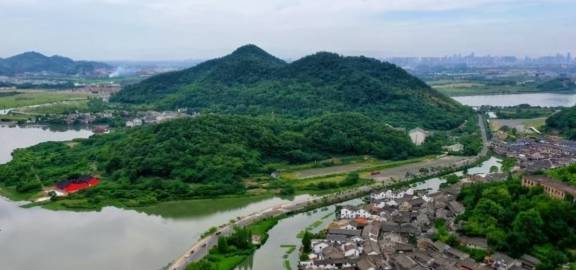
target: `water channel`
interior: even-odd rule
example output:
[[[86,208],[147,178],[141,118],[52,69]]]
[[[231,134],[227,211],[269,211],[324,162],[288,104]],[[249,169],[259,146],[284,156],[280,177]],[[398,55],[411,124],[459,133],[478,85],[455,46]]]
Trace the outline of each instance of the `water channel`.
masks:
[[[324,228],[334,220],[335,206],[331,206],[324,209],[303,213],[281,220],[269,233],[269,240],[246,261],[235,269],[238,270],[257,270],[286,269],[284,265],[286,259],[289,263],[291,269],[297,269],[298,257],[298,251],[301,246],[301,240],[296,237],[298,233],[308,228],[313,232],[317,232]],[[492,166],[496,166],[499,170],[501,168],[500,159],[492,157],[481,164],[468,170],[468,174],[484,174],[489,173]],[[417,190],[426,189],[432,193],[438,191],[440,186],[445,180],[441,178],[432,178],[420,183],[414,184],[413,188]],[[360,198],[340,204],[351,205],[356,205],[362,203]],[[294,246],[295,250],[288,255],[286,246]],[[455,174],[462,175],[462,171]]]

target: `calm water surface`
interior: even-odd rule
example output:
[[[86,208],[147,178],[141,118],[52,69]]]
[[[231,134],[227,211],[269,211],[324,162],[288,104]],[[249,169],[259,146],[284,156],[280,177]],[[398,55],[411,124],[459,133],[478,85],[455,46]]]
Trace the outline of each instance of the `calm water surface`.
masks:
[[[236,217],[288,201],[287,199],[259,197],[234,200],[228,199],[173,202],[135,211],[108,207],[98,212],[81,212],[53,211],[40,208],[26,209],[19,207],[20,203],[10,201],[0,197],[0,270],[29,270],[33,269],[84,270],[158,270],[185,251],[200,235],[211,227],[225,223]],[[0,164],[10,161],[10,154],[14,149],[29,146],[46,141],[59,141],[91,136],[91,132],[86,130],[57,132],[39,128],[16,128],[0,127]],[[294,199],[302,199],[308,196],[299,196]]]
[[[461,96],[452,98],[465,105],[474,106],[490,105],[495,106],[513,106],[521,104],[529,104],[534,106],[555,107],[561,106],[562,107],[570,107],[576,105],[576,94],[566,94],[544,93],[529,93],[525,94],[492,95]]]

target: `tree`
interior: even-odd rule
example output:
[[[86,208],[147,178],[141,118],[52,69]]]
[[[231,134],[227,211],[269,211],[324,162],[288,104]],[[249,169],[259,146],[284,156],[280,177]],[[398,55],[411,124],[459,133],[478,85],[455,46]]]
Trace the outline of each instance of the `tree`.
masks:
[[[521,212],[517,214],[512,224],[513,233],[515,233],[517,237],[521,238],[526,241],[530,244],[536,244],[544,242],[546,239],[543,229],[544,222],[541,217],[539,212],[535,209],[529,209],[531,210]]]
[[[489,171],[491,172],[489,173],[496,173],[500,170],[499,169],[497,166],[493,165],[494,166],[491,166]]]
[[[227,253],[229,249],[228,245],[228,241],[227,241],[226,237],[219,237],[218,240],[218,247],[217,245],[218,251],[219,253],[223,254]]]
[[[213,263],[210,262],[206,260],[205,260],[198,261],[200,262],[190,264],[186,269],[189,270],[216,270],[216,268]]]
[[[358,173],[356,172],[351,172],[353,173],[349,173],[346,177],[340,184],[340,186],[346,187],[347,186],[351,186],[355,185],[359,182],[360,178]]]
[[[311,251],[311,240],[312,236],[310,232],[306,231],[305,231],[303,236],[302,239],[302,243],[303,253],[306,254],[310,253]]]

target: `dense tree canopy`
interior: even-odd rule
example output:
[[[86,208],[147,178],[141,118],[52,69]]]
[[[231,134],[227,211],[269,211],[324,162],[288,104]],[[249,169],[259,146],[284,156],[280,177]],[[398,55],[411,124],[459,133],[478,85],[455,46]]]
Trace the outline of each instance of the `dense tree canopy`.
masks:
[[[274,114],[297,118],[317,116],[327,112],[358,112],[372,118],[387,122],[396,126],[421,126],[433,129],[451,129],[461,124],[470,112],[456,102],[432,89],[423,82],[394,65],[365,57],[344,57],[331,53],[322,52],[301,59],[289,64],[268,54],[256,46],[249,45],[240,48],[233,53],[225,57],[209,61],[186,70],[158,75],[137,84],[126,87],[111,99],[113,101],[138,104],[153,104],[162,108],[189,108],[196,111],[255,115]]]
[[[567,91],[576,91],[576,83],[569,78],[565,77],[559,77],[561,78],[557,78],[550,80],[546,81],[538,85],[538,89],[545,91],[552,91],[556,92]]]
[[[546,121],[546,125],[547,129],[552,130],[556,130],[572,139],[576,139],[576,107],[570,107],[572,108],[567,108],[549,117]]]
[[[85,196],[104,199],[109,198],[135,200],[134,204],[165,200],[243,192],[244,188],[240,180],[254,174],[269,174],[267,164],[279,161],[298,163],[324,159],[334,155],[373,155],[384,160],[436,153],[434,148],[417,147],[411,143],[405,132],[394,130],[357,113],[340,113],[302,121],[295,121],[278,118],[259,118],[224,115],[207,115],[194,118],[176,120],[156,125],[118,131],[105,135],[96,135],[88,139],[75,141],[71,143],[44,143],[30,148],[14,151],[14,160],[0,167],[0,184],[14,188],[21,192],[38,191],[42,185],[49,186],[62,179],[85,174],[101,176],[105,181],[98,187],[87,191]]]
[[[576,259],[572,251],[576,246],[576,207],[571,203],[567,201],[554,200],[545,195],[541,188],[528,189],[521,186],[519,181],[514,180],[498,183],[473,185],[464,188],[458,198],[466,205],[466,213],[460,218],[465,221],[463,230],[466,234],[470,235],[487,237],[490,245],[497,250],[503,251],[517,257],[527,253],[537,256],[543,263],[540,269],[555,269],[560,264]]]

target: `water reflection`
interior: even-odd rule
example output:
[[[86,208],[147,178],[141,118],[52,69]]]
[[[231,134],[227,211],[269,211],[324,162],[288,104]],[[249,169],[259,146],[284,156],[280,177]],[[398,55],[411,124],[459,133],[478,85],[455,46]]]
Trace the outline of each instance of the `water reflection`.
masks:
[[[11,158],[11,154],[14,149],[28,147],[42,142],[51,141],[66,141],[78,138],[86,138],[93,134],[90,130],[81,129],[73,130],[51,130],[50,127],[16,127],[0,126],[0,164],[8,162]]]
[[[74,270],[80,269],[87,270],[157,270],[165,266],[197,240],[200,235],[211,227],[223,224],[236,217],[244,215],[289,201],[285,199],[266,197],[251,197],[240,200],[230,199],[174,202],[145,209],[129,210],[107,207],[98,212],[84,212],[54,211],[38,208],[26,209],[19,207],[20,203],[16,203],[0,197],[0,269],[13,270],[47,269]],[[92,133],[87,130],[57,132],[44,128],[0,127],[0,163],[9,162],[13,149],[30,146],[45,141],[64,141],[79,137],[89,137]],[[306,197],[297,196],[293,199],[299,200]]]

